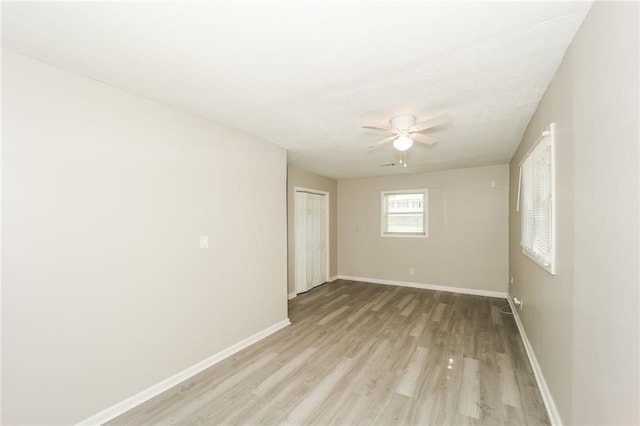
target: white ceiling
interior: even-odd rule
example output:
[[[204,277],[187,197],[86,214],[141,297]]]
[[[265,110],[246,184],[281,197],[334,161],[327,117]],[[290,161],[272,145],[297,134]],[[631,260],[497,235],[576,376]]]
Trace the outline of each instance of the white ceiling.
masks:
[[[380,175],[476,166],[509,162],[537,105],[590,6],[590,2],[482,2],[244,1],[240,2],[30,2],[2,3],[2,39],[3,47],[181,109],[288,148],[290,164],[334,178]],[[441,141],[433,147],[416,146],[410,150],[409,169],[378,166],[395,160],[392,146],[366,153],[365,147],[383,137],[362,132],[362,125],[386,126],[393,115],[412,114],[420,121],[444,112],[454,115],[454,126],[431,133]]]

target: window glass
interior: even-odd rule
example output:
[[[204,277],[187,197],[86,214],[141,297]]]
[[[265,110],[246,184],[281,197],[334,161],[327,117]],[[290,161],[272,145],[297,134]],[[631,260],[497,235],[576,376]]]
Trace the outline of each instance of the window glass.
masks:
[[[545,132],[540,140],[528,154],[521,164],[521,175],[520,184],[522,211],[521,243],[524,253],[541,266],[550,272],[555,274],[554,265],[555,248],[554,233],[554,189],[553,184],[554,180],[553,159],[553,125]]]
[[[421,191],[382,192],[382,235],[399,235],[426,236],[426,190],[419,190]]]

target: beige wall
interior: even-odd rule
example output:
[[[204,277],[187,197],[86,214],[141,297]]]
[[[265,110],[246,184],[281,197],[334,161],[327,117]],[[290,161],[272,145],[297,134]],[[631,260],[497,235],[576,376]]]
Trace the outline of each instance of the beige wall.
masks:
[[[524,308],[519,313],[538,360],[557,405],[561,410],[565,421],[570,419],[571,406],[572,344],[573,328],[572,324],[573,288],[573,139],[573,119],[570,108],[572,102],[571,67],[563,65],[558,71],[536,113],[532,119],[521,143],[511,162],[510,179],[513,184],[510,188],[510,275],[515,279],[510,293],[524,301]],[[556,275],[552,275],[521,253],[521,214],[516,211],[520,162],[525,154],[538,139],[551,122],[556,122],[555,140],[557,240]]]
[[[294,187],[301,187],[329,192],[329,206],[330,210],[329,215],[330,228],[329,233],[329,261],[330,277],[337,275],[337,213],[338,209],[337,194],[337,181],[323,176],[318,175],[290,166],[289,165],[287,177],[287,224],[288,246],[288,293],[295,293],[295,265],[294,200]]]
[[[516,282],[510,293],[524,299],[526,305],[520,315],[564,424],[640,424],[639,361],[639,328],[638,219],[639,123],[638,119],[639,11],[638,3],[606,3],[595,2],[537,110],[511,163],[511,180],[517,179],[519,161],[550,122],[557,122],[557,274],[552,276],[525,257],[520,250],[520,214],[515,211],[517,186],[512,186],[510,193],[510,270]]]
[[[494,291],[506,292],[508,279],[508,165],[493,166],[428,173],[400,175],[385,177],[339,180],[338,185],[338,259],[339,275]],[[410,189],[429,188],[429,238],[399,238],[381,237],[381,191]],[[409,268],[416,270],[414,277],[409,274]]]
[[[286,318],[286,153],[283,149],[92,80],[7,52],[2,53],[2,139],[3,143],[2,424],[72,424],[90,416]],[[198,248],[201,234],[208,234],[210,247],[206,250]]]

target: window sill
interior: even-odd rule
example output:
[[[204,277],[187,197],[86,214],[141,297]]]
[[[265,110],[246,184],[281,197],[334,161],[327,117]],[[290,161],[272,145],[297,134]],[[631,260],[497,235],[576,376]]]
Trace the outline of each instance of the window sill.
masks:
[[[535,263],[543,269],[545,270],[552,275],[556,274],[554,261],[549,263],[550,264],[545,265],[543,261],[533,253],[524,247],[522,247],[522,251],[524,255],[525,255]]]
[[[381,237],[402,238],[428,238],[428,235],[424,233],[383,233],[382,232]]]

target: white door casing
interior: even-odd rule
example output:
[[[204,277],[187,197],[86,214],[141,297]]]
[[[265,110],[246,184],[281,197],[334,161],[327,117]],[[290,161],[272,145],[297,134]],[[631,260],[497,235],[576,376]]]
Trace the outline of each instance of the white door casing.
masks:
[[[295,187],[294,192],[294,211],[295,221],[294,225],[295,245],[295,287],[296,293],[305,292],[318,285],[325,283],[328,279],[329,255],[328,245],[329,241],[329,217],[328,213],[329,197],[327,192]]]

